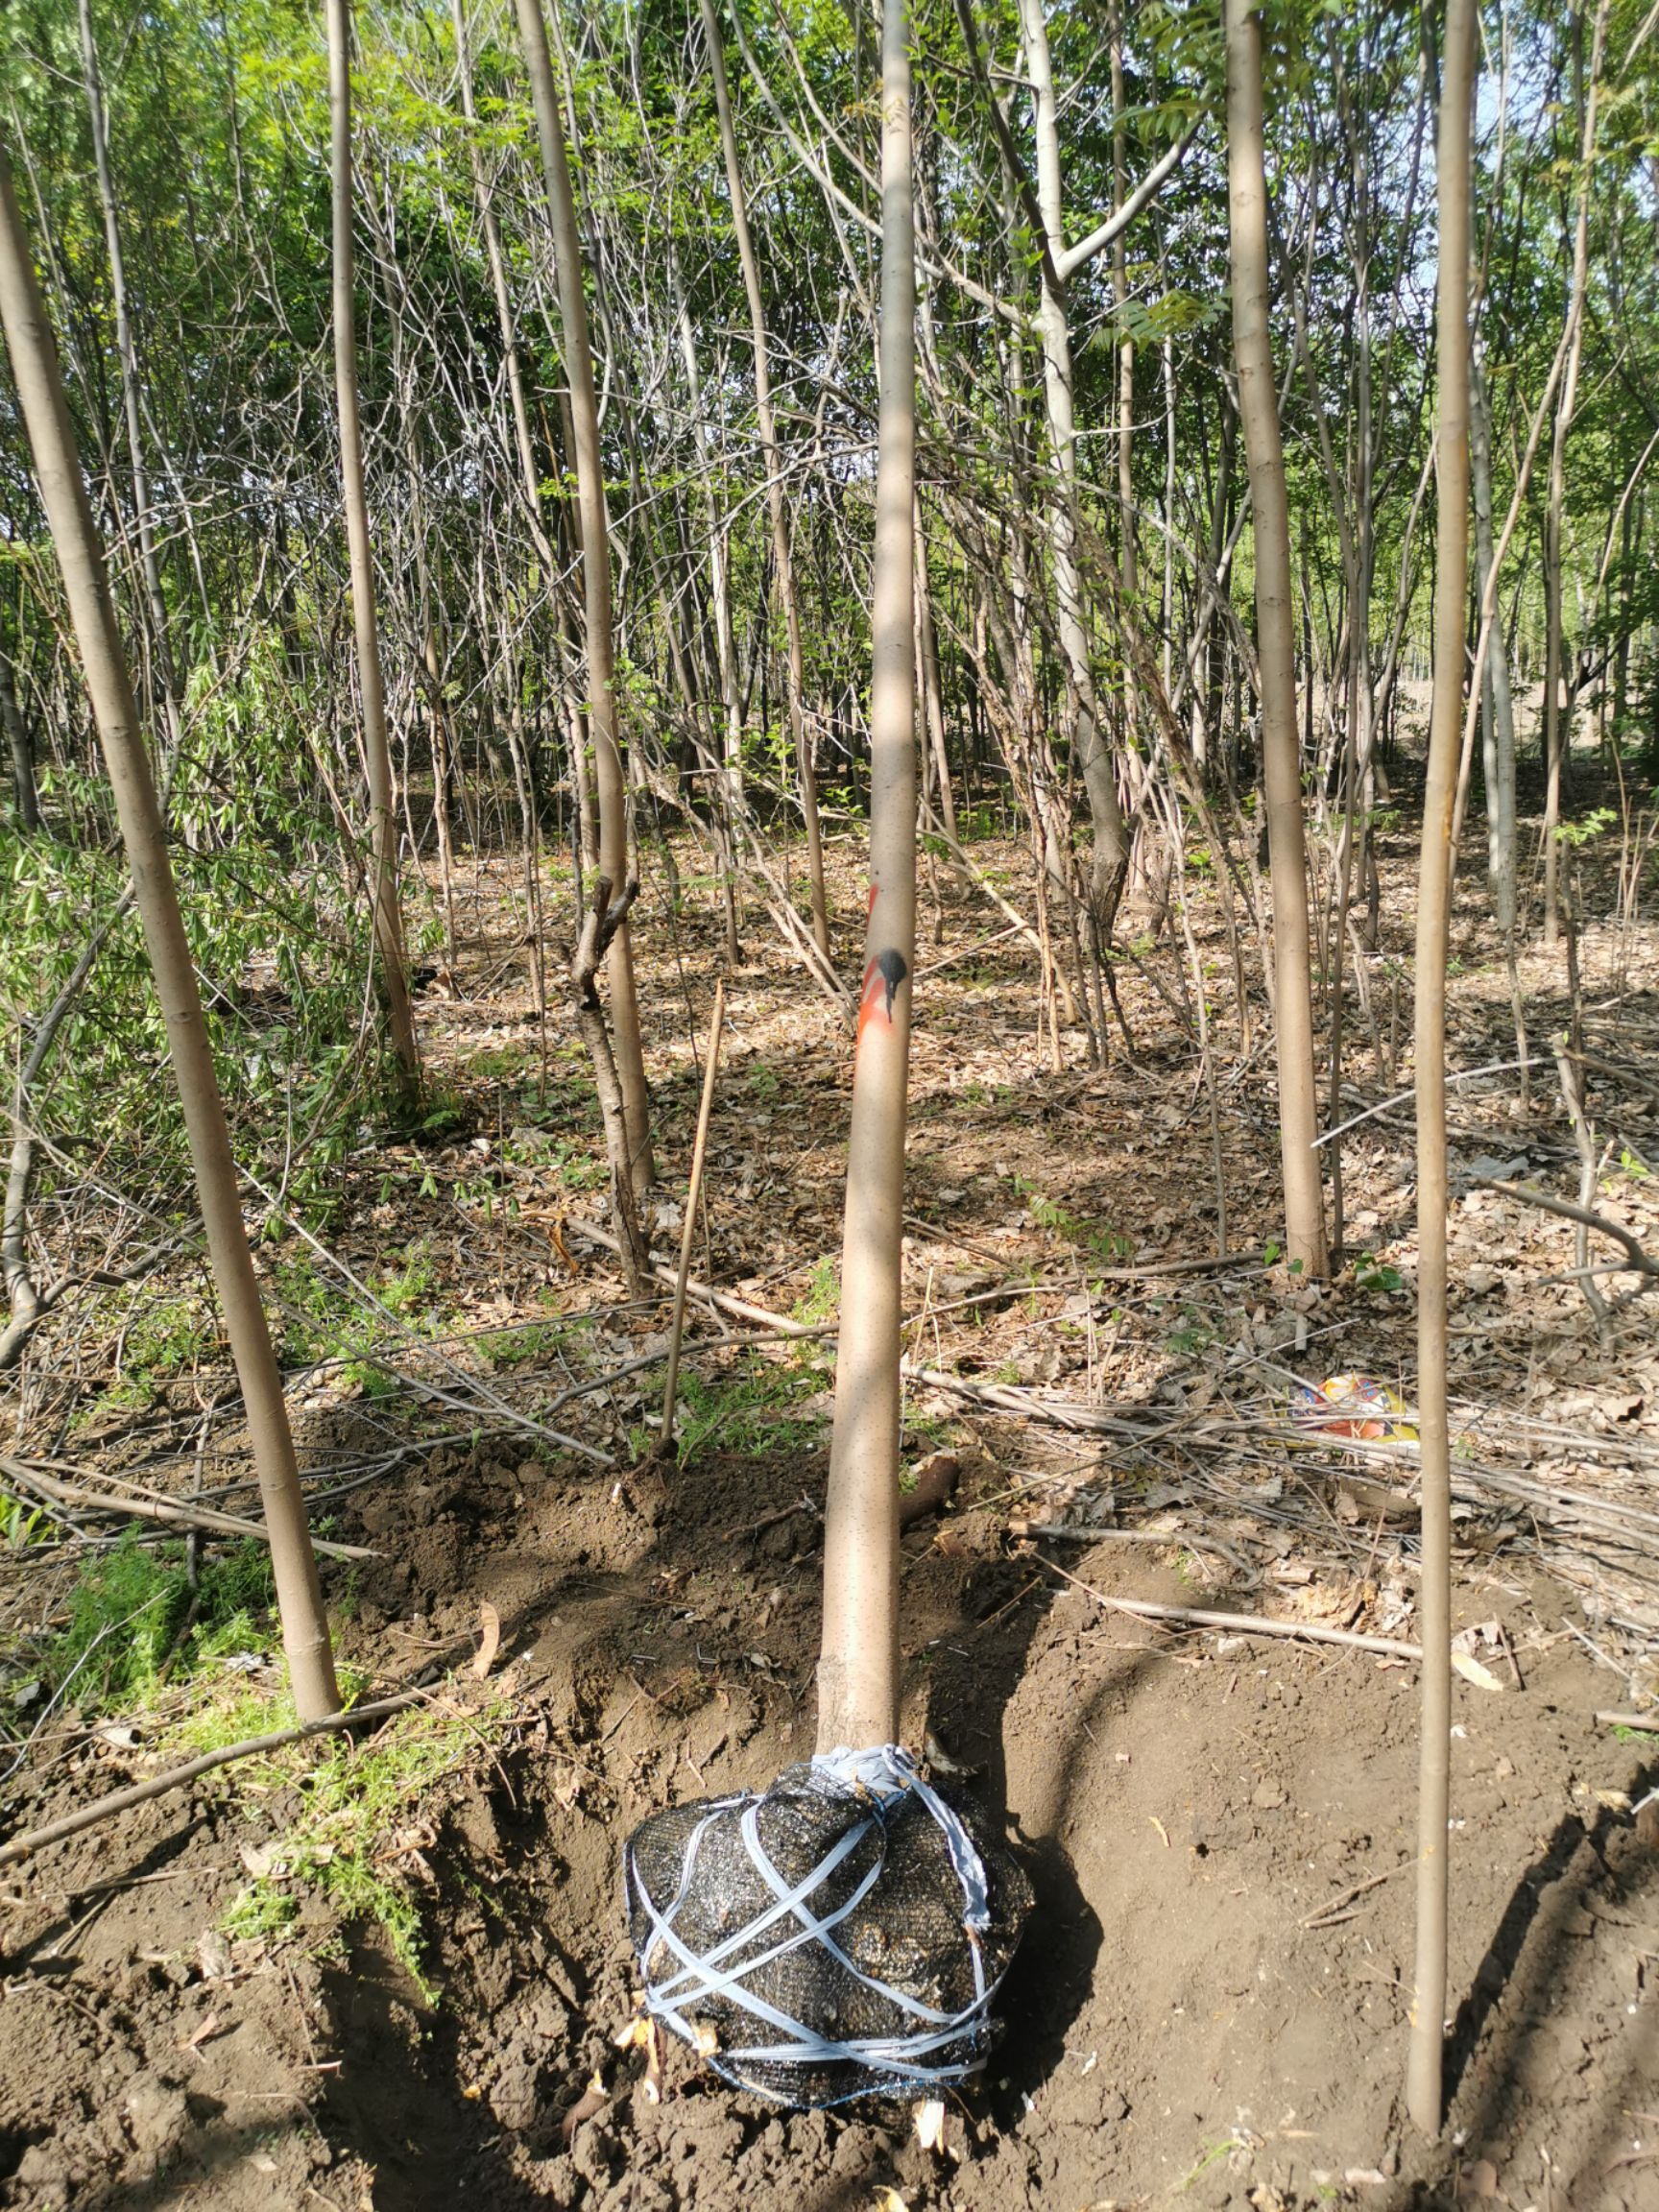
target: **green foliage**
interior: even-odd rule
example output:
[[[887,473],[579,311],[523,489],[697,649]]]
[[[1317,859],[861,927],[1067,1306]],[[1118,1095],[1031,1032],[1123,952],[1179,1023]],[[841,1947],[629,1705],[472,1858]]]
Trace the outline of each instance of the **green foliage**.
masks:
[[[1042,1192],[1032,1182],[1018,1173],[1012,1179],[1017,1192],[1024,1199],[1034,1222],[1065,1240],[1085,1250],[1099,1263],[1111,1264],[1128,1258],[1134,1250],[1133,1240],[1104,1223],[1087,1221]]]
[[[291,1201],[303,1207],[322,1194],[381,1086],[378,1048],[363,1045],[361,978],[368,961],[367,921],[358,902],[344,900],[337,868],[306,864],[320,826],[309,786],[291,773],[305,740],[275,638],[253,632],[235,678],[197,667],[186,691],[193,743],[172,787],[173,864],[225,1102],[238,1147],[283,1161]],[[30,1105],[38,1126],[95,1151],[108,1182],[183,1188],[188,1173],[183,1126],[139,922],[131,910],[110,927],[92,973],[64,1020]],[[26,1029],[64,987],[92,932],[113,916],[128,877],[102,780],[61,762],[42,764],[39,780],[44,811],[84,821],[86,837],[24,837],[0,819],[0,881],[8,885],[8,928],[0,939],[0,1019]]]
[[[230,1551],[204,1559],[193,1590],[182,1544],[144,1545],[133,1533],[83,1572],[69,1599],[69,1622],[47,1647],[46,1673],[55,1689],[62,1690],[84,1715],[142,1708],[165,1680],[188,1679],[231,1650],[265,1651],[274,1640],[270,1615],[274,1595],[269,1551],[252,1538]]]
[[[823,1395],[824,1372],[804,1358],[770,1358],[752,1352],[734,1358],[719,1376],[707,1376],[690,1367],[683,1370],[680,1387],[679,1464],[688,1466],[708,1448],[736,1454],[818,1449],[827,1417],[826,1409],[804,1403]]]
[[[1353,1262],[1353,1271],[1356,1286],[1362,1292],[1377,1294],[1392,1294],[1404,1288],[1404,1279],[1399,1269],[1376,1259],[1374,1255],[1363,1251],[1356,1253]]]
[[[278,1354],[286,1365],[311,1365],[330,1360],[341,1362],[345,1378],[369,1396],[385,1399],[396,1395],[402,1383],[386,1366],[387,1350],[400,1348],[403,1336],[386,1318],[387,1312],[421,1334],[436,1334],[443,1324],[436,1303],[439,1282],[436,1262],[426,1245],[419,1239],[405,1248],[402,1264],[369,1276],[368,1286],[385,1313],[365,1303],[349,1284],[327,1269],[308,1252],[277,1262],[273,1273],[282,1324]]]
[[[840,1301],[839,1266],[832,1255],[825,1254],[814,1264],[807,1288],[795,1302],[791,1309],[791,1317],[805,1324],[815,1325],[833,1319],[839,1310]]]
[[[1573,820],[1560,822],[1556,827],[1555,834],[1558,844],[1569,850],[1577,850],[1593,842],[1617,824],[1619,817],[1617,810],[1611,806],[1601,805],[1590,809]]]
[[[1189,1358],[1197,1358],[1218,1341],[1217,1332],[1212,1320],[1197,1308],[1183,1305],[1181,1324],[1169,1332],[1166,1341],[1168,1350],[1176,1356]]]
[[[359,1744],[334,1738],[301,1772],[275,1763],[266,1772],[286,1782],[301,1797],[300,1811],[265,1854],[270,1865],[234,1898],[222,1922],[228,1935],[278,1939],[299,1916],[298,1887],[314,1887],[346,1921],[373,1920],[384,1931],[392,1949],[429,2006],[440,1999],[427,1972],[426,1944],[416,1884],[422,1869],[416,1839],[406,1832],[419,1803],[437,1784],[493,1748],[504,1723],[505,1707],[474,1715],[419,1707],[393,1719],[372,1741]],[[269,1730],[283,1724],[267,1710],[262,1725]],[[235,1723],[251,1733],[244,1713]]]

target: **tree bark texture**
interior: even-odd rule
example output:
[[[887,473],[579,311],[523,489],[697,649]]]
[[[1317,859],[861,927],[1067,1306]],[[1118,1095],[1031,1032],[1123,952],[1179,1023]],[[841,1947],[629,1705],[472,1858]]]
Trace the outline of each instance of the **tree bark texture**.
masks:
[[[757,260],[750,227],[725,65],[722,38],[713,0],[701,0],[701,12],[715,97],[733,221],[750,314],[757,425],[766,481],[774,562],[786,628],[786,696],[805,837],[814,940],[823,955],[830,951],[812,740],[805,706],[805,677],[802,623],[771,392],[770,349]]]
[[[899,1455],[902,1410],[901,1348],[902,1238],[909,1036],[915,959],[916,807],[913,517],[915,462],[914,246],[912,222],[910,74],[905,0],[883,0],[879,448],[872,593],[871,873],[864,977],[858,1022],[845,1214],[833,1431],[826,1508],[824,1624],[819,1674],[818,1748],[863,1747],[894,1742],[899,1724]]]
[[[397,870],[397,829],[385,711],[373,562],[365,486],[355,344],[353,195],[349,67],[350,0],[326,0],[331,135],[333,336],[342,484],[348,534],[353,621],[370,810],[370,880],[374,938],[391,1040],[404,1092],[411,1098],[419,1087],[420,1069],[404,954]]]
[[[1463,716],[1468,562],[1470,355],[1468,314],[1470,134],[1477,17],[1475,0],[1448,0],[1437,156],[1439,231],[1437,493],[1438,524],[1433,671],[1414,963],[1418,1221],[1418,1425],[1421,1443],[1421,1719],[1415,1984],[1407,2090],[1410,2117],[1423,2133],[1435,2137],[1440,2129],[1447,1971],[1447,1869],[1451,1705],[1450,1458],[1447,1386],[1447,1211],[1445,989],[1452,856],[1452,824]]]
[[[283,1639],[297,1708],[304,1720],[337,1712],[340,1699],[284,1399],[248,1244],[233,1160],[193,965],[174,885],[157,798],[75,443],[55,344],[26,242],[6,149],[0,145],[0,314],[89,695],[112,787],[182,1106],[212,1271],[244,1399],[271,1548]]]
[[[629,881],[626,796],[615,703],[609,530],[598,412],[579,237],[567,151],[540,0],[516,0],[517,16],[536,117],[554,252],[576,469],[586,610],[589,683],[589,718],[599,815],[599,873],[614,887]],[[615,1058],[626,1118],[631,1183],[637,1196],[650,1189],[655,1179],[647,1092],[629,928],[625,922],[613,938],[606,958]]]
[[[1228,163],[1235,356],[1255,522],[1257,619],[1262,708],[1262,746],[1272,892],[1277,1062],[1288,1262],[1309,1276],[1324,1276],[1328,1263],[1316,1126],[1306,851],[1296,712],[1293,619],[1287,494],[1268,325],[1269,287],[1260,27],[1250,0],[1224,0],[1227,85]]]

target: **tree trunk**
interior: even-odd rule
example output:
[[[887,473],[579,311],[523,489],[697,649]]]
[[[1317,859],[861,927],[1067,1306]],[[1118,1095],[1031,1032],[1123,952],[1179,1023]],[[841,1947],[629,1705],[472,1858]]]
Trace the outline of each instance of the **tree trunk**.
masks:
[[[1450,1457],[1447,1391],[1447,1161],[1445,1109],[1445,993],[1454,807],[1463,710],[1468,537],[1470,358],[1468,318],[1470,134],[1477,17],[1475,0],[1447,0],[1438,149],[1438,525],[1433,677],[1414,962],[1419,1271],[1418,1293],[1418,1424],[1421,1440],[1422,1558],[1420,1625],[1422,1696],[1415,1983],[1407,2101],[1413,2123],[1431,2138],[1440,2131],[1446,1980],[1448,1810],[1450,1733]]]
[[[1327,1273],[1327,1249],[1316,1133],[1306,847],[1298,752],[1287,498],[1268,325],[1269,293],[1260,28],[1249,0],[1224,0],[1227,73],[1228,158],[1235,354],[1254,514],[1262,755],[1272,894],[1277,1061],[1288,1261],[1310,1277]]]
[[[1570,740],[1570,714],[1562,711],[1563,613],[1562,539],[1564,524],[1566,447],[1575,414],[1581,360],[1588,261],[1589,212],[1599,84],[1610,0],[1600,0],[1595,22],[1588,83],[1581,85],[1581,132],[1565,371],[1552,426],[1545,527],[1544,580],[1546,600],[1545,720],[1546,801],[1544,818],[1544,943],[1552,947],[1559,935],[1559,824],[1562,787]],[[1576,56],[1581,61],[1582,10],[1573,12],[1573,33]]]
[[[16,694],[12,661],[4,647],[0,644],[0,723],[3,723],[12,763],[13,792],[19,829],[26,834],[34,835],[41,828],[32,735]]]
[[[1515,729],[1505,636],[1501,611],[1496,611],[1488,637],[1483,683],[1482,760],[1488,828],[1489,874],[1496,920],[1506,943],[1513,936],[1517,916],[1516,792]],[[1494,563],[1489,411],[1479,346],[1472,346],[1471,371],[1470,452],[1476,522],[1478,604],[1484,606]]]
[[[537,121],[555,258],[577,478],[586,605],[589,722],[599,815],[599,872],[618,902],[629,878],[626,800],[615,704],[608,513],[581,253],[567,155],[540,0],[516,0],[517,15]],[[606,956],[615,1056],[626,1124],[630,1180],[636,1197],[650,1190],[655,1179],[649,1111],[629,928],[626,920],[612,939]]]
[[[405,963],[397,886],[396,813],[379,651],[374,584],[365,486],[355,349],[351,120],[349,73],[350,0],[326,0],[332,159],[332,285],[334,348],[342,483],[348,533],[353,619],[370,808],[370,877],[374,936],[390,1034],[406,1104],[419,1091],[420,1068]]]
[[[826,1507],[824,1627],[819,1671],[818,1749],[859,1748],[894,1742],[899,1726],[899,1454],[901,1428],[902,1238],[908,1051],[915,954],[916,873],[913,594],[914,406],[914,244],[912,231],[910,76],[904,0],[883,0],[882,204],[879,440],[872,603],[871,786],[871,886],[849,1150],[833,1430]]]
[[[0,317],[119,817],[182,1106],[210,1262],[243,1396],[266,1520],[291,1685],[301,1718],[314,1720],[339,1710],[340,1698],[287,1413],[245,1231],[237,1177],[192,962],[168,860],[164,829],[68,413],[57,354],[24,234],[6,149],[0,144]]]
[[[155,659],[156,688],[167,733],[167,759],[177,759],[181,733],[169,643],[165,602],[156,543],[148,475],[143,453],[135,347],[131,325],[122,244],[109,151],[108,123],[99,73],[90,0],[79,0],[79,20],[84,85],[100,203],[109,264],[123,404],[141,570]]]
[[[565,592],[556,583],[563,564],[542,518],[540,472],[537,467],[522,368],[499,228],[478,146],[469,136],[469,153],[474,195],[482,228],[514,421],[515,444],[532,538],[546,573],[547,588],[556,592],[558,630],[563,640],[568,620]],[[573,698],[566,698],[566,712],[572,797],[579,826],[580,854],[589,866],[597,861],[597,844],[592,826],[596,811],[583,716]],[[476,131],[477,121],[463,0],[451,0],[462,109],[470,129]]]
[[[733,227],[750,313],[757,426],[765,469],[774,563],[787,632],[786,695],[806,844],[813,934],[822,954],[830,953],[813,748],[805,707],[805,679],[803,633],[770,387],[770,352],[757,260],[749,225],[718,20],[711,0],[701,0],[702,18],[713,83]]]
[[[1065,285],[1057,265],[1065,248],[1057,108],[1043,0],[1021,0],[1020,13],[1033,95],[1039,203],[1046,242],[1038,311],[1044,351],[1046,400],[1056,482],[1046,514],[1054,573],[1060,640],[1074,694],[1074,748],[1089,802],[1093,828],[1092,896],[1101,941],[1108,937],[1128,865],[1128,840],[1113,764],[1101,726],[1075,553],[1078,479],[1071,364]]]

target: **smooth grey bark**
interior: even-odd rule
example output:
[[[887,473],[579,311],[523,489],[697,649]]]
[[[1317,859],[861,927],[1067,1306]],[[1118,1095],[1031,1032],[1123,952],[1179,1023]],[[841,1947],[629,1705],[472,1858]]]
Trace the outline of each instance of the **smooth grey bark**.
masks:
[[[712,0],[699,0],[715,96],[732,215],[750,315],[757,427],[765,470],[774,564],[786,630],[786,702],[797,765],[797,775],[805,840],[814,941],[827,958],[830,951],[813,748],[805,711],[805,675],[803,632],[771,391],[770,349],[757,260],[750,227],[719,26]]]
[[[1601,0],[1596,14],[1587,82],[1583,84],[1579,160],[1567,325],[1567,360],[1552,424],[1545,522],[1544,579],[1546,599],[1545,736],[1546,798],[1544,816],[1544,943],[1556,944],[1560,927],[1558,827],[1563,775],[1572,733],[1561,697],[1564,625],[1562,542],[1565,518],[1566,448],[1575,411],[1581,359],[1588,269],[1589,217],[1600,80],[1610,0]],[[1582,10],[1573,11],[1575,49],[1581,58]]]
[[[570,169],[540,0],[516,0],[516,11],[536,117],[555,259],[578,492],[587,629],[589,712],[599,816],[599,871],[619,912],[629,876],[626,797],[615,700],[609,521],[591,348]],[[625,920],[615,930],[605,955],[616,1067],[625,1119],[631,1185],[636,1197],[650,1190],[655,1180],[649,1111],[629,927]]]
[[[1329,1268],[1318,1153],[1313,1059],[1308,878],[1297,728],[1289,531],[1284,458],[1268,327],[1269,290],[1260,27],[1250,0],[1225,0],[1229,197],[1235,358],[1255,521],[1256,582],[1262,756],[1272,896],[1276,1046],[1287,1259],[1307,1276],[1321,1277]]]
[[[469,134],[468,148],[475,200],[481,224],[508,383],[517,454],[531,536],[544,568],[547,588],[554,590],[562,566],[561,557],[545,525],[522,364],[494,199],[475,139]],[[588,867],[597,864],[597,811],[584,719],[579,707],[571,700],[566,710],[572,782],[582,859]],[[476,131],[477,119],[463,0],[451,0],[462,110],[471,132]],[[558,588],[559,631],[562,637],[566,630],[565,594]]]
[[[387,730],[358,396],[355,334],[352,151],[349,70],[350,0],[326,0],[331,138],[332,321],[342,489],[348,534],[351,602],[370,808],[370,888],[374,940],[390,1036],[403,1092],[411,1098],[420,1087],[420,1065],[406,969],[397,885],[396,804]]]
[[[4,727],[11,760],[14,803],[19,827],[25,834],[34,835],[41,827],[32,734],[17,697],[12,659],[0,645],[0,722]]]
[[[155,533],[150,486],[143,447],[135,346],[132,326],[118,211],[109,149],[107,112],[99,72],[90,0],[79,0],[78,13],[84,77],[100,204],[109,263],[124,418],[142,579],[156,662],[156,690],[167,731],[167,757],[170,762],[178,757],[181,732],[168,634],[167,616]]]
[[[0,315],[89,696],[108,772],[181,1102],[212,1271],[243,1395],[270,1542],[283,1641],[296,1705],[302,1719],[317,1719],[339,1710],[340,1698],[286,1408],[244,1225],[237,1176],[192,961],[168,858],[164,828],[69,416],[56,348],[24,233],[6,148],[0,143]]]
[[[1515,727],[1504,628],[1501,616],[1492,622],[1487,635],[1482,695],[1482,764],[1488,830],[1488,868],[1496,919],[1506,943],[1512,937],[1517,918],[1516,780]],[[1471,348],[1470,451],[1476,532],[1478,589],[1481,606],[1485,603],[1495,564],[1490,453],[1490,417],[1479,340]]]
[[[1414,958],[1418,1248],[1418,1421],[1421,1459],[1421,1719],[1414,1993],[1407,2087],[1407,2107],[1415,2127],[1431,2138],[1440,2132],[1446,1995],[1451,1699],[1451,1471],[1447,1368],[1448,1211],[1445,990],[1453,851],[1452,830],[1464,706],[1470,476],[1469,432],[1470,371],[1468,296],[1471,112],[1476,64],[1477,0],[1447,0],[1437,156],[1439,231],[1437,303],[1438,396],[1437,458],[1437,552],[1433,673]]]
[[[1056,486],[1046,516],[1055,586],[1060,640],[1074,696],[1074,746],[1090,806],[1093,830],[1092,896],[1102,936],[1108,935],[1129,863],[1129,842],[1114,765],[1102,728],[1076,554],[1079,482],[1068,307],[1060,263],[1064,254],[1064,219],[1056,98],[1043,0],[1020,0],[1020,14],[1032,93],[1037,163],[1037,198],[1046,242],[1038,313],[1044,354],[1046,400]]]
[[[915,667],[914,661],[915,280],[911,174],[910,67],[904,0],[884,0],[882,14],[882,231],[879,334],[880,389],[872,611],[871,777],[871,886],[849,1150],[832,1440],[826,1503],[824,1621],[818,1677],[820,1752],[890,1743],[899,1726],[899,1456],[902,1412],[902,1257],[908,1056],[915,958],[916,851]]]

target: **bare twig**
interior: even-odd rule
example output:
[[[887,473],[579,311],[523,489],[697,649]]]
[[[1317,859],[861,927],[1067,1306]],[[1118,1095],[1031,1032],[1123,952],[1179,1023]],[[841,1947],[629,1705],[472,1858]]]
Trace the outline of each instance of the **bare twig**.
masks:
[[[355,1709],[242,1741],[169,1769],[125,1791],[114,1792],[39,1828],[12,1838],[0,1846],[0,1865],[17,1863],[49,1845],[66,1839],[128,1810],[185,1787],[205,1773],[232,1762],[281,1748],[291,1743],[381,1719],[426,1698],[429,1693],[416,1688]]]
[[[1421,1658],[1420,1647],[1404,1641],[1255,1615],[1182,1607],[1146,1600],[1124,1599],[1105,1594],[1050,1561],[1042,1562],[1050,1571],[1104,1607],[1138,1617],[1233,1633],[1324,1643],[1414,1661]]]
[[[675,1411],[685,1313],[686,1294],[697,1210],[703,1182],[709,1134],[723,1030],[725,1004],[724,979],[717,982],[706,1054],[706,1066],[688,1185],[674,1297],[667,1365],[662,1403],[661,1450],[672,1456]]]
[[[1336,1924],[1337,1919],[1351,1916],[1344,1909],[1352,1906],[1357,1899],[1414,1866],[1415,1859],[1409,1859],[1391,1868],[1365,1878],[1355,1884],[1298,1922],[1298,1927],[1307,1930],[1315,1930]]]
[[[1630,1231],[1600,1214],[1542,1191],[1532,1187],[1503,1180],[1480,1177],[1475,1179],[1479,1184],[1600,1233],[1621,1245],[1628,1257],[1628,1270],[1646,1279],[1642,1285],[1620,1299],[1620,1306],[1644,1293],[1649,1284],[1659,1284],[1659,1261],[1648,1255]]]
[[[180,1505],[160,1498],[103,1490],[64,1481],[37,1465],[0,1454],[0,1476],[56,1505],[192,1529],[270,1541],[264,1524],[195,1504]],[[321,1554],[343,1559],[365,1560],[382,1556],[372,1549],[329,1542],[313,1537],[313,1548]]]

